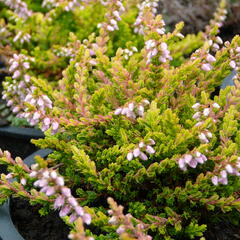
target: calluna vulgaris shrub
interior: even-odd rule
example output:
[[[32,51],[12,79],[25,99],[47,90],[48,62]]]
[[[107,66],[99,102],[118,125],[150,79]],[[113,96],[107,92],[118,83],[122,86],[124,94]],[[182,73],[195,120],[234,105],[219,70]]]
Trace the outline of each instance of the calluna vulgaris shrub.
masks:
[[[13,77],[12,81],[7,82],[5,88],[7,92],[11,91],[14,96],[18,96],[23,101],[28,93],[32,92],[29,83],[30,76],[36,76],[40,79],[47,81],[54,87],[56,87],[56,82],[61,79],[63,70],[68,66],[70,60],[74,58],[81,42],[84,41],[86,47],[91,48],[91,55],[95,55],[94,49],[98,47],[91,39],[94,39],[94,35],[98,35],[102,23],[106,20],[112,21],[112,25],[107,26],[110,32],[115,28],[120,30],[113,33],[107,43],[107,56],[113,56],[119,47],[126,48],[130,47],[129,52],[126,52],[126,56],[144,45],[143,36],[132,34],[132,29],[137,13],[137,7],[132,8],[133,3],[128,2],[128,6],[132,11],[126,11],[122,17],[123,21],[119,22],[124,9],[120,6],[112,6],[99,1],[83,1],[81,4],[76,1],[26,1],[28,5],[24,2],[16,0],[0,0],[0,24],[1,28],[0,35],[1,42],[0,43],[1,56],[6,57],[9,68],[9,72]],[[8,101],[8,105],[12,110],[14,114],[18,113],[19,109],[14,107],[12,101]],[[88,40],[88,36],[93,33],[92,37]],[[17,87],[19,80],[22,83]],[[27,86],[27,92],[23,89]],[[4,92],[3,98],[7,98]],[[132,49],[132,45],[137,47]],[[36,123],[31,122],[32,126]]]
[[[88,5],[84,10],[79,9],[78,1],[61,2],[55,1],[43,1],[46,6],[51,5],[54,9],[44,15],[33,13],[28,19],[35,15],[36,19],[45,18],[62,4],[67,12],[61,14],[80,14],[89,18],[96,3],[105,13],[105,18],[96,23],[99,29],[86,40],[79,39],[75,34],[71,43],[76,46],[68,66],[63,72],[63,78],[53,84],[50,79],[37,74],[34,67],[43,57],[34,56],[26,49],[15,54],[10,62],[10,70],[12,77],[6,79],[4,96],[13,110],[26,119],[33,125],[38,124],[45,133],[46,138],[32,141],[40,148],[50,148],[54,151],[45,160],[37,156],[36,163],[29,168],[20,158],[13,159],[8,151],[1,152],[1,163],[8,165],[9,175],[1,175],[0,195],[2,204],[10,195],[28,198],[32,204],[40,203],[42,207],[40,213],[44,215],[53,210],[59,210],[59,214],[70,228],[69,239],[192,239],[203,236],[207,228],[213,222],[218,223],[224,218],[229,218],[234,223],[239,223],[240,198],[239,193],[240,145],[239,116],[240,104],[239,75],[234,76],[235,85],[220,91],[219,95],[214,94],[215,90],[234,68],[237,72],[240,65],[240,37],[236,36],[232,41],[223,43],[218,33],[226,14],[224,0],[204,32],[184,37],[181,33],[183,23],[177,24],[173,33],[165,32],[164,22],[160,15],[156,15],[157,1],[144,1],[139,4],[137,13],[134,1],[83,1]],[[29,13],[16,7],[21,1],[12,1],[5,2],[17,14]],[[127,16],[131,16],[134,21],[128,21]],[[41,38],[48,41],[47,34]]]

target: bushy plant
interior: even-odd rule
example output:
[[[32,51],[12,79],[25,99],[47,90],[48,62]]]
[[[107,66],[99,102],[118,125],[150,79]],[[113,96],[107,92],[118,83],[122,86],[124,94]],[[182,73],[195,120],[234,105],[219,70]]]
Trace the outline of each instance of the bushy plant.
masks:
[[[1,163],[8,165],[9,175],[1,175],[0,195],[2,203],[11,195],[28,198],[32,204],[40,203],[43,207],[41,213],[46,214],[53,209],[60,210],[59,214],[72,230],[68,238],[85,240],[98,239],[192,239],[201,237],[212,222],[220,222],[222,216],[229,217],[236,223],[240,219],[236,212],[240,209],[239,186],[240,152],[239,115],[240,104],[239,73],[235,78],[235,85],[220,91],[219,95],[213,95],[215,90],[234,68],[237,72],[240,65],[240,37],[236,36],[232,41],[223,43],[218,33],[226,14],[224,0],[204,33],[184,37],[181,33],[183,23],[178,24],[172,33],[165,33],[164,21],[159,14],[155,16],[156,2],[145,1],[141,3],[135,24],[129,33],[133,39],[143,38],[144,45],[136,50],[134,45],[129,45],[127,52],[119,42],[126,40],[119,38],[114,48],[111,42],[118,26],[128,24],[118,17],[119,9],[125,10],[120,0],[99,1],[108,7],[107,19],[101,24],[99,32],[89,36],[88,41],[80,41],[76,38],[74,43],[79,43],[74,56],[63,73],[63,77],[53,88],[48,81],[36,75],[31,75],[26,85],[21,87],[24,98],[7,88],[5,93],[13,108],[33,124],[38,124],[45,132],[45,139],[32,141],[40,148],[50,148],[54,151],[45,160],[37,156],[36,163],[29,168],[20,158],[13,159],[7,151],[1,153]],[[127,14],[132,15],[136,8],[126,6]],[[21,63],[24,69],[25,57],[21,56]],[[4,87],[13,82],[9,77]],[[94,54],[90,53],[94,44]],[[117,35],[121,36],[121,28]],[[11,178],[17,178],[11,183]]]
[[[111,16],[107,13],[118,9],[117,5],[114,10],[111,5],[102,4],[98,1],[85,1],[81,3],[74,1],[20,1],[10,0],[8,1],[0,1],[1,7],[0,15],[1,19],[0,24],[2,28],[0,35],[1,39],[1,55],[5,57],[5,61],[9,68],[9,75],[13,75],[13,80],[9,80],[5,85],[6,92],[15,91],[14,95],[21,95],[21,102],[26,96],[17,87],[20,81],[20,87],[28,85],[30,77],[35,76],[48,82],[52,87],[56,87],[58,81],[62,78],[62,72],[68,65],[70,60],[75,57],[80,41],[84,41],[87,47],[92,49],[91,54],[94,55],[94,49],[96,45],[87,41],[90,34],[99,34],[100,27],[102,22],[107,22]],[[137,8],[132,4],[128,3],[127,7],[132,9],[124,14],[123,21],[116,26],[121,31],[114,31],[108,40],[108,56],[114,55],[118,47],[126,48],[130,45],[137,47],[142,47],[144,43],[141,35],[132,34],[132,29],[131,27],[134,23],[137,12]],[[12,108],[14,114],[18,113],[18,108],[13,108],[11,100],[7,105]],[[118,18],[120,19],[123,11],[120,10]],[[3,94],[3,98],[8,100],[9,98]]]

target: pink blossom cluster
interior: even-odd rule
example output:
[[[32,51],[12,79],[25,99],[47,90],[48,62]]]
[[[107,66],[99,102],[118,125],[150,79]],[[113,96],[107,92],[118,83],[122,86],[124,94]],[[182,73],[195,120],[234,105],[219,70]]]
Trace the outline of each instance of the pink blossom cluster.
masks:
[[[133,52],[138,52],[138,49],[135,47],[131,47],[131,49],[124,49],[123,51],[123,55],[126,60],[127,60],[135,53]]]
[[[32,91],[28,93],[25,97],[24,102],[26,102],[30,104],[35,106],[36,110],[32,116],[30,112],[23,113],[23,117],[24,117],[28,120],[31,125],[35,125],[38,123],[41,116],[41,115],[45,114],[47,108],[48,109],[52,109],[52,102],[49,98],[48,96],[44,95],[38,96],[34,96],[34,93],[35,87],[32,87],[31,89]]]
[[[145,47],[147,51],[147,62],[145,63],[150,64],[151,62],[153,57],[157,56],[157,54],[160,54],[159,59],[160,62],[164,63],[168,61],[168,60],[172,60],[172,58],[168,49],[168,45],[164,42],[163,42],[159,45],[158,46],[157,41],[151,39],[145,42]]]
[[[75,52],[73,48],[69,47],[62,47],[59,49],[55,49],[54,52],[55,52],[57,56],[62,57],[69,57],[74,58],[75,56]]]
[[[55,170],[45,169],[38,169],[38,163],[31,166],[32,170],[29,176],[32,178],[38,178],[34,183],[34,187],[39,187],[41,192],[45,193],[48,196],[56,196],[54,203],[54,209],[60,209],[59,216],[61,217],[70,216],[69,221],[74,222],[78,217],[82,218],[83,222],[87,224],[91,224],[91,215],[85,212],[83,208],[79,204],[77,200],[73,196],[70,189],[65,186],[64,178],[58,174]]]
[[[139,4],[137,6],[139,10],[139,11],[138,15],[134,24],[134,32],[143,35],[144,33],[143,17],[144,9],[148,7],[149,8],[150,8],[153,15],[157,14],[158,0],[146,0]],[[165,33],[165,29],[163,28],[161,29],[159,29],[159,34],[163,34]]]
[[[227,185],[228,183],[228,174],[231,175],[240,176],[240,171],[239,173],[240,167],[240,156],[237,160],[236,167],[234,167],[230,164],[228,164],[226,165],[224,170],[221,171],[219,176],[213,176],[211,180],[212,180],[212,182],[216,187],[220,182],[220,184]]]
[[[193,154],[187,154],[182,157],[183,158],[178,159],[178,164],[180,169],[184,171],[186,171],[188,166],[192,168],[196,168],[198,164],[202,164],[206,162],[207,161],[207,157],[203,154],[197,151]]]
[[[27,71],[30,67],[30,62],[35,60],[32,58],[30,58],[22,54],[16,55],[18,54],[14,54],[12,58],[9,61],[10,66],[9,67],[9,72],[12,73],[12,79],[13,79],[12,83],[8,82],[5,82],[5,89],[3,92],[3,96],[1,97],[7,101],[7,106],[11,107],[12,111],[15,113],[20,112],[20,108],[18,106],[19,102],[23,102],[26,95],[26,92],[31,91],[31,88],[26,88],[30,81],[30,77],[27,73]]]
[[[31,35],[27,33],[24,33],[21,31],[20,30],[14,38],[13,41],[15,42],[19,41],[22,45],[24,42],[30,42],[31,36]]]
[[[10,67],[9,65],[9,72],[13,74],[12,78],[15,79],[16,79],[20,78],[22,73],[20,72],[24,72],[30,68],[30,62],[35,60],[32,58],[30,58],[22,54],[15,54],[12,56],[14,57],[9,60]],[[24,76],[24,80],[26,78],[26,81],[29,82],[29,78],[28,76],[27,78],[25,74]]]
[[[71,2],[70,0],[64,8],[65,11],[70,12],[68,11],[73,11],[74,9],[78,7],[83,8],[84,8],[80,3],[80,1],[78,0],[71,0]]]
[[[233,49],[229,50],[232,52],[230,52],[232,56],[232,60],[230,62],[230,67],[235,70],[238,71],[240,67],[240,47],[235,48],[237,49]]]
[[[119,233],[121,240],[123,237],[127,237],[127,239],[151,240],[152,240],[152,237],[144,233],[145,228],[144,223],[136,219],[134,219],[132,215],[128,213],[129,214],[124,215],[123,212],[123,208],[121,205],[117,206],[116,202],[112,201],[114,200],[110,198],[108,198],[108,202],[110,203],[111,209],[107,211],[111,217],[108,222],[110,224],[119,226],[118,227],[116,231],[118,235]],[[133,223],[135,222],[136,224]]]
[[[123,115],[131,119],[136,119],[138,117],[143,117],[144,115],[145,108],[143,108],[151,103],[147,100],[143,100],[140,104],[137,104],[132,102],[127,105],[128,106],[117,108],[114,113],[116,115]]]
[[[58,1],[54,0],[43,0],[42,5],[42,7],[45,7],[49,9],[59,6],[59,5]]]
[[[137,148],[136,148],[132,151],[127,154],[127,160],[130,161],[134,158],[140,157],[139,158],[145,161],[148,160],[148,155],[147,157],[146,153],[151,155],[155,153],[155,151],[152,146],[153,145],[155,145],[155,141],[152,139],[150,139],[147,141],[148,143],[142,141],[139,143]]]
[[[9,71],[14,75],[12,76],[13,80],[12,83],[8,82],[5,82],[5,91],[3,91],[3,99],[6,99],[7,103],[7,106],[11,107],[13,113],[16,113],[18,118],[24,118],[28,121],[30,125],[34,126],[41,122],[41,127],[42,131],[47,131],[50,127],[52,130],[52,134],[54,134],[58,131],[59,127],[59,123],[55,120],[51,120],[45,116],[47,110],[51,110],[53,108],[51,99],[46,95],[37,96],[35,93],[36,88],[30,84],[31,77],[27,73],[27,71],[30,67],[30,63],[35,60],[26,56],[22,54],[14,54],[12,59],[9,60]],[[35,107],[35,111],[30,110],[25,106],[20,106],[19,103],[28,103]]]
[[[106,13],[106,18],[109,20],[105,23],[102,23],[98,24],[98,28],[103,27],[109,32],[112,32],[119,29],[118,26],[118,22],[121,21],[121,16],[125,10],[125,9],[122,3],[122,0],[109,0],[105,1],[101,0],[102,5],[107,6],[109,6],[110,9],[111,10]]]
[[[212,70],[213,66],[212,68],[212,63],[216,61],[216,58],[208,52],[204,53],[203,56],[201,56],[202,54],[200,49],[197,49],[193,55],[191,56],[191,60],[195,60],[200,58],[199,57],[200,55],[202,60],[201,64],[201,68],[202,70],[207,72],[211,70]]]
[[[217,36],[215,37],[214,37],[210,40],[208,42],[211,50],[214,52],[218,51],[220,49],[220,45],[223,45],[223,39],[222,41],[221,37]]]
[[[32,15],[32,13],[28,8],[26,3],[20,0],[0,0],[0,2],[2,2],[7,6],[13,10],[20,18],[26,19]]]
[[[192,107],[195,111],[193,118],[199,122],[194,126],[200,126],[203,124],[203,120],[207,119],[209,116],[213,114],[213,112],[211,108],[210,107],[201,107],[201,104],[199,103],[197,103],[192,106]],[[198,135],[199,139],[202,143],[209,143],[211,138],[212,138],[212,133],[208,130],[206,129]],[[212,108],[216,110],[220,109],[220,105],[217,103],[213,103],[212,106]],[[216,121],[213,117],[213,121],[215,122]],[[200,109],[202,108],[202,110]]]
[[[212,55],[208,53],[206,56],[206,57],[203,61],[201,68],[202,70],[207,72],[211,70],[212,70],[212,66],[211,64],[216,61],[216,58]]]
[[[21,118],[25,118],[29,123],[30,125],[34,126],[40,123],[40,127],[43,132],[44,132],[51,128],[51,132],[53,135],[57,133],[59,129],[59,122],[46,116],[47,109],[49,112],[53,107],[52,101],[51,100],[47,95],[35,96],[34,92],[35,88],[31,87],[32,92],[29,92],[26,96],[23,102],[27,102],[35,107],[36,111],[31,111],[25,108],[25,112],[19,112],[17,116]]]
[[[219,8],[217,12],[214,15],[214,19],[210,21],[211,26],[212,25],[216,25],[220,28],[222,27],[225,20],[226,20],[227,11],[228,10],[224,9]]]

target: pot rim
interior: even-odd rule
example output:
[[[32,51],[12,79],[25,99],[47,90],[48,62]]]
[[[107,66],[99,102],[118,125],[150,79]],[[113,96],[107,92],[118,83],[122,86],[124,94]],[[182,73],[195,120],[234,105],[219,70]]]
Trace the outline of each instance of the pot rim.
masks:
[[[3,127],[0,127],[0,136],[8,136],[20,139],[24,139],[26,140],[42,138],[44,137],[44,133],[41,130],[33,128],[27,128],[11,126],[7,126]]]
[[[12,221],[10,211],[10,198],[1,206],[0,207],[0,240],[24,240],[24,239],[17,230]],[[30,166],[35,163],[35,156],[40,156],[43,158],[49,155],[53,151],[50,149],[40,149],[24,159],[24,162],[29,166]]]

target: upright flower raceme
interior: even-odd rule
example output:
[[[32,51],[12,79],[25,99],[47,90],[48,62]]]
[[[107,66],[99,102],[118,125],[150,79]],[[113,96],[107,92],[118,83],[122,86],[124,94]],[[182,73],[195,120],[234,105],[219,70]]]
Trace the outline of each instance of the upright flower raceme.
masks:
[[[3,99],[7,100],[7,105],[11,108],[13,113],[14,113],[20,118],[24,118],[28,121],[30,125],[34,126],[41,122],[42,122],[41,129],[45,131],[50,128],[52,128],[52,134],[56,133],[59,127],[58,122],[45,117],[47,111],[52,110],[52,102],[47,95],[43,95],[39,96],[35,94],[36,88],[32,85],[30,81],[31,77],[28,73],[30,66],[31,62],[35,61],[34,59],[26,56],[22,54],[14,54],[12,59],[10,59],[9,64],[9,70],[12,74],[12,83],[8,82],[5,82],[5,89],[3,92]],[[36,109],[33,111],[28,109],[25,103],[32,105]]]
[[[214,52],[218,51],[223,43],[223,41],[220,36],[215,36],[217,35],[212,33],[216,31],[218,35],[220,31],[219,29],[222,27],[227,15],[226,4],[224,1],[218,8],[214,15],[214,17],[210,22],[210,23],[206,28],[205,33],[205,37],[208,42],[210,46],[210,50]]]
[[[106,1],[101,1],[102,5],[106,6],[108,7],[110,11],[107,11],[106,15],[105,16],[107,20],[106,21],[106,22],[98,24],[99,29],[100,28],[104,28],[107,32],[112,32],[119,29],[118,26],[118,22],[121,21],[121,16],[125,10],[125,9],[122,3],[122,0],[108,0]]]
[[[155,141],[152,139],[150,139],[146,142],[142,141],[139,143],[137,148],[136,148],[132,151],[127,154],[127,160],[130,161],[134,158],[135,158],[139,157],[140,159],[145,161],[149,159],[148,158],[147,154],[151,154],[150,155],[155,153],[155,151],[152,146],[153,145],[155,145]]]
[[[123,115],[131,119],[136,119],[138,117],[143,117],[144,115],[144,111],[145,111],[144,107],[145,107],[151,103],[147,100],[143,100],[140,104],[135,104],[137,103],[132,102],[123,107],[117,108],[114,113],[116,115]]]
[[[42,5],[42,7],[45,7],[49,9],[59,6],[59,2],[56,0],[43,0]]]
[[[166,43],[164,42],[158,44],[156,40],[153,40],[151,39],[145,42],[145,47],[147,51],[147,64],[150,64],[153,57],[157,56],[159,53],[159,61],[163,63],[167,62],[168,60],[172,60],[172,57],[170,56],[170,52]]]
[[[2,2],[7,6],[13,10],[20,18],[26,19],[32,15],[32,13],[28,8],[26,3],[20,0],[0,0],[0,2]]]
[[[195,112],[192,118],[198,121],[196,125],[194,126],[201,126],[203,123],[203,121],[210,117],[213,119],[213,122],[216,122],[215,115],[215,111],[218,112],[221,107],[220,106],[218,103],[213,103],[211,107],[205,107],[200,104],[201,103],[197,103],[192,106]],[[201,142],[207,144],[205,143],[209,143],[211,138],[212,138],[212,133],[207,129],[206,129],[200,133],[198,137]]]
[[[30,79],[30,75],[27,74],[27,72],[30,67],[30,62],[35,60],[32,58],[30,58],[22,54],[16,55],[18,54],[14,54],[12,59],[9,60],[9,72],[12,73],[12,79],[13,79],[12,83],[8,82],[5,82],[5,89],[3,92],[3,97],[1,97],[7,101],[7,106],[11,107],[11,108],[14,113],[18,113],[20,110],[19,103],[24,101],[26,95],[30,90],[31,92],[31,86],[28,88],[25,87],[29,85]]]
[[[82,5],[81,5],[79,0],[72,0],[68,2],[64,9],[66,10],[64,11],[71,11],[78,7],[84,8],[83,7]]]
[[[38,165],[36,164],[31,166],[32,170],[29,176],[32,178],[38,178],[34,183],[34,187],[39,187],[41,192],[45,193],[48,196],[55,196],[54,205],[54,209],[60,209],[59,216],[62,217],[69,216],[69,221],[74,222],[79,216],[83,221],[86,225],[91,223],[91,215],[85,212],[83,208],[79,204],[77,200],[72,196],[71,191],[65,184],[63,177],[59,175],[56,171],[48,169],[38,169]]]
[[[31,36],[31,35],[27,33],[23,33],[22,31],[19,31],[14,38],[13,41],[15,42],[19,41],[22,45],[24,42],[30,42]]]
[[[191,60],[195,60],[201,58],[201,60],[202,60],[200,64],[201,64],[201,69],[206,72],[207,72],[213,69],[212,63],[213,64],[216,60],[216,59],[213,55],[209,53],[209,50],[206,51],[205,49],[203,50],[199,49],[195,51],[195,53],[191,56]]]
[[[54,50],[55,54],[60,57],[68,57],[73,58],[75,57],[75,53],[73,48],[69,47],[62,47],[62,48]]]
[[[127,239],[146,240],[152,240],[152,237],[144,233],[145,228],[144,223],[138,220],[133,218],[134,217],[130,214],[123,215],[123,208],[120,204],[119,207],[116,202],[111,198],[108,198],[108,204],[109,202],[111,208],[108,212],[111,217],[109,221],[109,223],[113,225],[117,225],[118,227],[116,231],[117,233],[120,237],[125,236],[123,237]],[[138,224],[134,227],[133,220]]]
[[[138,5],[139,12],[138,15],[134,24],[134,32],[143,35],[144,33],[143,16],[144,11],[147,7],[151,9],[152,14],[155,15],[157,13],[158,1],[156,0],[146,0],[139,4]],[[159,34],[163,34],[165,33],[165,29],[164,28],[160,28],[159,30]]]
[[[180,169],[184,171],[186,171],[188,166],[192,168],[196,168],[198,164],[202,164],[206,162],[207,161],[207,157],[203,154],[197,151],[192,154],[187,154],[182,157],[183,158],[178,159],[178,164]]]
[[[228,184],[228,175],[231,175],[240,176],[240,158],[239,156],[237,160],[235,166],[233,166],[233,164],[226,163],[228,164],[220,171],[219,175],[214,175],[211,180],[212,180],[212,183],[217,186],[217,185],[221,184],[226,185]]]
[[[132,49],[124,49],[123,51],[123,55],[126,60],[127,60],[135,53],[133,52],[138,52],[138,49],[135,47],[130,48]]]
[[[240,46],[239,46],[235,49],[231,49],[230,55],[231,55],[230,67],[235,70],[238,71],[240,67]]]

